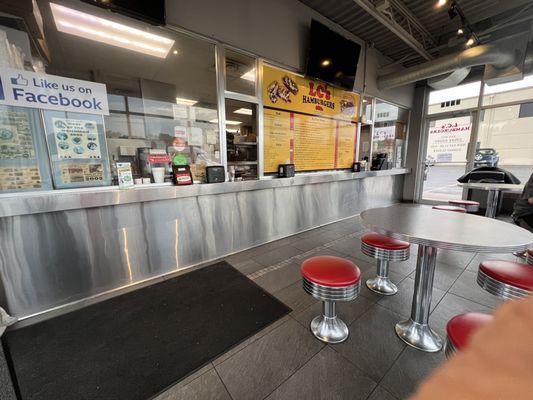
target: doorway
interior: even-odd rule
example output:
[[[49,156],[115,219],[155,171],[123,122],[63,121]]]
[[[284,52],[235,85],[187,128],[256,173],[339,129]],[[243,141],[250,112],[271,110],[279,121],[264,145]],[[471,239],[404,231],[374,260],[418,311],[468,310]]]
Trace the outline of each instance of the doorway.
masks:
[[[474,113],[457,113],[428,118],[425,127],[427,140],[423,157],[423,180],[421,201],[431,203],[447,202],[453,200],[461,199],[463,195],[463,189],[458,186],[457,179],[464,174],[469,166],[469,151],[472,139]]]

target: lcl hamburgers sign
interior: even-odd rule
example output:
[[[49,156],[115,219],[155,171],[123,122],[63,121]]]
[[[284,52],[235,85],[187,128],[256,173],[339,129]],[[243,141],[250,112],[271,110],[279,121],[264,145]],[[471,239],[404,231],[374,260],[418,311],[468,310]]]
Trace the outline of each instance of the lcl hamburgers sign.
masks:
[[[429,128],[428,147],[427,155],[433,158],[438,162],[466,162],[468,144],[470,139],[471,127],[471,122],[470,117],[458,117],[435,121],[435,124]]]

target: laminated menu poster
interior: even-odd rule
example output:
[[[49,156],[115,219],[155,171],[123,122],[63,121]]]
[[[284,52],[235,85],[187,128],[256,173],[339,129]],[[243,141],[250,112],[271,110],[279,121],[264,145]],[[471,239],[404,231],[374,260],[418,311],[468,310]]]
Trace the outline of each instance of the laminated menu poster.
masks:
[[[332,119],[287,112],[278,110],[264,109],[264,136],[265,162],[264,169],[265,173],[272,173],[277,171],[278,165],[289,162],[295,164],[296,171],[308,171],[350,168],[354,162],[357,136],[357,125],[348,121],[341,121]]]
[[[79,119],[61,118],[52,118],[52,123],[54,136],[57,149],[57,154],[59,159],[102,159],[101,147],[99,142],[97,122]]]
[[[8,106],[0,106],[0,192],[26,191],[44,189],[51,189],[51,179],[47,165],[47,158],[41,119],[37,110]]]
[[[33,137],[27,112],[21,112],[2,110],[0,113],[0,159],[35,159],[35,154]]]
[[[0,191],[6,191],[26,189],[40,189],[42,185],[40,172],[37,166],[32,167],[28,166],[26,167],[0,167]]]
[[[45,110],[43,116],[47,144],[51,163],[53,180],[55,188],[69,188],[111,185],[111,173],[106,143],[104,121],[103,116],[79,113]]]
[[[62,182],[66,184],[84,183],[91,182],[104,182],[104,166],[101,164],[66,164],[59,167]]]

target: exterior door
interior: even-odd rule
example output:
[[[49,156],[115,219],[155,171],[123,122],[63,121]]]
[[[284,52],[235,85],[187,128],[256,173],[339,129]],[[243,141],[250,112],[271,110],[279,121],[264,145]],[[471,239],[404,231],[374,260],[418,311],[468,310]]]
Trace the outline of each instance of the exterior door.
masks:
[[[421,202],[438,203],[456,199],[461,199],[464,191],[458,185],[457,179],[464,174],[466,170],[470,170],[471,146],[475,113],[458,113],[426,119],[426,139],[425,152],[422,157],[423,171],[422,177]]]

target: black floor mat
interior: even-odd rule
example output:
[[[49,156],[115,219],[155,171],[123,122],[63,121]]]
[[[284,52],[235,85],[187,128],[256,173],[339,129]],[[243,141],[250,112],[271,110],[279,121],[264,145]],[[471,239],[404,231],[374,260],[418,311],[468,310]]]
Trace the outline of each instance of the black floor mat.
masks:
[[[152,397],[238,343],[288,313],[291,310],[224,261],[204,268],[34,325],[7,332],[3,339],[22,400],[111,399],[144,400]]]

